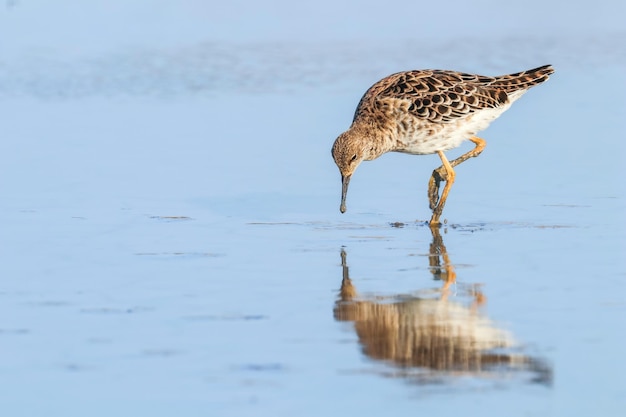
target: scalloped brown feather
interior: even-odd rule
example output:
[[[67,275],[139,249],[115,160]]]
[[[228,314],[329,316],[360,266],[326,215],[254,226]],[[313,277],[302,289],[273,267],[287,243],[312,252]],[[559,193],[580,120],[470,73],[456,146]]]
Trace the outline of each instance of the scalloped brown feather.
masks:
[[[534,69],[513,74],[491,77],[444,70],[415,70],[393,74],[379,81],[369,88],[360,101],[355,113],[354,122],[364,118],[376,119],[376,110],[383,111],[393,106],[399,100],[411,102],[405,110],[415,117],[435,122],[449,123],[484,109],[494,109],[509,102],[509,97],[517,92],[522,93],[534,86],[545,81],[554,71],[550,64]]]

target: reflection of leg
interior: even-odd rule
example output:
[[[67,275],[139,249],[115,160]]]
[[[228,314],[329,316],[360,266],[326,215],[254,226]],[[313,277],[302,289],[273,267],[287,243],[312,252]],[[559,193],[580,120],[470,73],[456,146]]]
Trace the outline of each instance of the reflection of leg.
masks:
[[[431,228],[433,239],[429,249],[429,261],[430,271],[432,274],[434,280],[442,280],[444,271],[441,265],[441,248],[443,245],[442,239],[438,228]]]
[[[443,239],[438,228],[431,228],[433,240],[430,246],[430,252],[429,261],[431,273],[433,274],[434,279],[439,279],[443,281],[443,288],[444,294],[452,284],[456,282],[456,272],[447,252],[447,250],[443,242]],[[443,259],[443,268],[441,264]]]
[[[448,169],[446,169],[444,164],[433,171],[432,175],[429,181],[428,193],[430,209],[434,211],[437,208],[439,199],[439,186],[441,181],[448,181],[447,176]],[[469,140],[476,144],[475,148],[459,157],[449,162],[450,167],[454,167],[472,157],[477,157],[484,149],[487,143],[483,139],[476,137],[471,137]]]
[[[341,252],[341,256],[343,275],[341,286],[339,293],[339,300],[335,303],[335,307],[333,310],[335,320],[342,321],[356,321],[359,317],[359,306],[361,303],[355,301],[357,295],[356,290],[352,284],[349,276],[349,272],[346,260],[347,256],[345,251],[342,247]]]
[[[342,267],[343,273],[343,277],[341,285],[340,294],[341,301],[350,301],[356,297],[356,290],[353,285],[349,277],[349,271],[346,260],[347,256],[345,251],[342,247],[341,252]]]
[[[444,286],[444,290],[447,290],[452,284],[456,282],[456,274],[455,269],[451,262],[447,253],[444,246],[443,258],[444,260],[444,266],[446,271],[445,276]]]
[[[476,284],[472,286],[471,290],[471,294],[473,298],[473,301],[471,306],[472,310],[474,310],[481,306],[485,304],[487,300],[486,297],[480,289],[480,284]]]

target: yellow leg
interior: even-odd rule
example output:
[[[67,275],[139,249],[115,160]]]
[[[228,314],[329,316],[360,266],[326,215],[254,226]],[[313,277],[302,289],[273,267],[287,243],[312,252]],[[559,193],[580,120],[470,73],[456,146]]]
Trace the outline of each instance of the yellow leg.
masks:
[[[437,205],[433,210],[433,214],[429,223],[431,226],[435,226],[439,224],[439,219],[441,215],[451,187],[454,182],[456,174],[442,151],[437,151],[438,154],[442,162],[446,175],[445,173],[446,184],[440,197]]]
[[[430,220],[432,225],[435,217],[435,210],[439,208],[439,186],[441,181],[448,181],[447,176],[448,172],[445,163],[434,171],[429,181],[428,194],[430,207],[433,212],[433,219]],[[450,168],[456,166],[470,158],[478,156],[484,149],[486,145],[486,141],[477,137],[471,137],[469,140],[476,144],[475,148],[450,162],[449,163]],[[443,208],[442,206],[439,213],[440,215]],[[442,153],[438,152],[441,158]]]

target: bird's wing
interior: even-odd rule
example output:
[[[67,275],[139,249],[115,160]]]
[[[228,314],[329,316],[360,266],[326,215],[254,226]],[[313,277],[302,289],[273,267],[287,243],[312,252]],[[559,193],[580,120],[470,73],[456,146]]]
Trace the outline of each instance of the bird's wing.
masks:
[[[372,86],[364,95],[355,114],[355,119],[372,111],[378,110],[386,113],[402,111],[407,112],[416,117],[436,122],[449,123],[466,117],[480,110],[500,107],[508,101],[508,95],[504,88],[493,84],[498,78],[468,74],[453,71],[433,70],[421,70],[404,72],[391,75]]]

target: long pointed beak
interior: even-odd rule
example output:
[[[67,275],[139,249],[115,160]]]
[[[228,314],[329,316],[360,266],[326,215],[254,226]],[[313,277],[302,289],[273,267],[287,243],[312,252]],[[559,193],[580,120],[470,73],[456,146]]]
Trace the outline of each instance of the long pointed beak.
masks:
[[[346,208],[346,198],[351,175],[342,176],[342,193],[340,209],[341,213],[345,213],[347,209]]]

